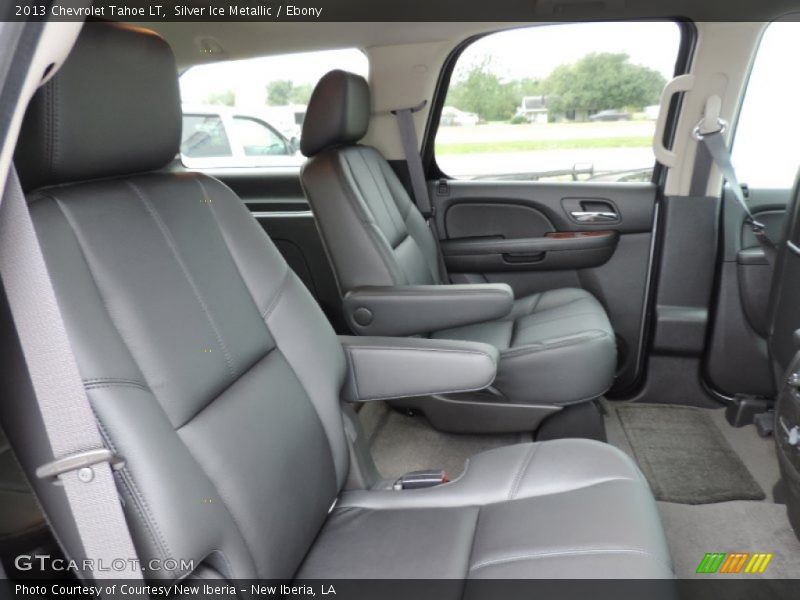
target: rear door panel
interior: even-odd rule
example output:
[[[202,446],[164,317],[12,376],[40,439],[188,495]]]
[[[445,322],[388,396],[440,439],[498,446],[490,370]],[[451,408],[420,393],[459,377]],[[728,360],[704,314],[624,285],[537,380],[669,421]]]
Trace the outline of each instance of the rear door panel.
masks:
[[[619,369],[614,391],[621,393],[635,385],[640,370],[642,338],[657,192],[657,186],[647,183],[554,183],[450,180],[430,187],[437,207],[437,220],[451,280],[455,283],[488,282],[509,284],[518,297],[562,287],[579,287],[593,293],[606,308],[618,337]],[[582,222],[572,212],[612,212],[615,216],[596,222]]]
[[[727,397],[739,393],[772,396],[775,392],[767,348],[769,298],[772,270],[745,220],[745,213],[738,205],[728,188],[724,193],[722,225],[723,243],[719,270],[717,298],[714,309],[713,328],[706,356],[705,374],[713,389]],[[787,204],[792,193],[785,189],[750,189],[748,196],[748,204],[756,219],[765,225],[768,236],[776,243],[783,239]]]

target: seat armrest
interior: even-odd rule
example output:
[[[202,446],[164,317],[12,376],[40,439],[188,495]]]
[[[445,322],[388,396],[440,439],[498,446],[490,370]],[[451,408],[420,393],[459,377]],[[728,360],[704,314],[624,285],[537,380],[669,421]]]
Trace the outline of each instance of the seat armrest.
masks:
[[[361,335],[377,335],[386,336],[423,334],[459,326],[479,323],[504,317],[510,313],[515,298],[508,284],[467,284],[455,285],[373,286],[356,288],[346,294],[343,300],[343,307],[348,323],[354,332]]]
[[[479,390],[488,387],[495,380],[498,356],[498,350],[490,345],[474,342],[404,338],[356,336],[338,336],[347,357],[348,373],[343,389],[343,399],[354,402],[389,399]]]

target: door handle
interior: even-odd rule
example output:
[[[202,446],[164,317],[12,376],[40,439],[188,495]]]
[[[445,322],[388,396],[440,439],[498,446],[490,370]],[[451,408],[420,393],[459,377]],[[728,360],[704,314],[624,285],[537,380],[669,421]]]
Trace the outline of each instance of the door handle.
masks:
[[[569,214],[577,221],[583,223],[593,223],[616,222],[619,218],[617,213],[609,211],[573,211]]]

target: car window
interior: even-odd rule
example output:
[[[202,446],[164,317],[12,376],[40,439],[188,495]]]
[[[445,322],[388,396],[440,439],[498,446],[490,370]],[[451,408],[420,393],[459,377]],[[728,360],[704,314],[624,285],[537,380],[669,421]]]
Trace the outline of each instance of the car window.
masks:
[[[230,157],[232,153],[229,141],[220,117],[215,115],[202,115],[184,114],[181,147],[181,154],[186,157],[193,158],[222,157]]]
[[[493,34],[476,40],[458,57],[444,103],[435,140],[435,158],[440,169],[448,176],[459,178],[570,181],[650,181],[655,160],[651,147],[660,96],[664,85],[673,75],[680,44],[680,28],[674,22],[628,22],[564,24],[528,27]]]
[[[752,68],[736,129],[732,152],[732,159],[740,182],[754,188],[788,189],[793,186],[800,162],[798,158],[797,141],[800,137],[800,121],[797,117],[797,107],[800,103],[800,75],[796,69],[795,58],[800,52],[800,21],[781,21],[770,24],[765,31]]]
[[[263,122],[252,118],[242,117],[234,117],[233,123],[238,141],[241,145],[244,153],[247,156],[284,155],[292,154],[292,149],[285,139]]]
[[[299,168],[304,159],[296,151],[309,98],[318,80],[331,69],[342,69],[366,76],[368,72],[368,61],[361,49],[346,49],[282,55],[234,61],[225,61],[194,66],[183,73],[180,79],[181,95],[184,107],[184,142],[181,153],[184,164],[190,168],[290,166]],[[216,137],[212,140],[199,140],[211,128],[212,120]],[[186,117],[201,113],[219,113],[221,118]]]

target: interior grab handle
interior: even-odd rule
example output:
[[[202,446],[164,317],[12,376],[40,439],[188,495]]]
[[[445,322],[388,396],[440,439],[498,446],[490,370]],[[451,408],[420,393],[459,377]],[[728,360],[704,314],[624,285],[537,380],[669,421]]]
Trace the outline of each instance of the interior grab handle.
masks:
[[[569,214],[577,221],[583,223],[590,223],[613,222],[617,221],[619,217],[617,213],[604,211],[573,211]]]
[[[675,94],[689,91],[693,88],[695,81],[695,76],[690,74],[687,74],[676,77],[667,83],[662,92],[653,140],[653,150],[657,161],[667,167],[673,167],[677,161],[677,155],[672,151],[666,148],[663,142],[670,103]]]

